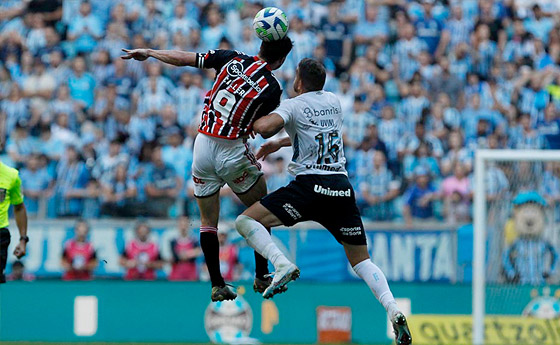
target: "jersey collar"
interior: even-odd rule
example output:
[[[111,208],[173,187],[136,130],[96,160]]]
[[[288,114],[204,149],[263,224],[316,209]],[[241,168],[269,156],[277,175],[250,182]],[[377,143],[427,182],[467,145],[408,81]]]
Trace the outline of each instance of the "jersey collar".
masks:
[[[268,69],[266,70],[272,71],[272,70],[267,62],[261,59],[257,56],[253,56],[254,61],[262,61],[262,63],[264,63],[266,68]]]

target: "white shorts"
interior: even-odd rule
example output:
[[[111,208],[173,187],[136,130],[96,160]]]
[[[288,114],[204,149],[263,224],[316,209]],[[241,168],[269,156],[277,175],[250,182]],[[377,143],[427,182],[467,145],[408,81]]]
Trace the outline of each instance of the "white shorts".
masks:
[[[193,151],[193,156],[192,173],[194,185],[194,191],[195,197],[205,197],[213,195],[217,192],[227,183],[230,188],[237,194],[242,194],[248,191],[258,180],[263,174],[261,170],[261,166],[257,161],[249,146],[244,139],[230,140],[213,137],[200,133],[196,136]]]

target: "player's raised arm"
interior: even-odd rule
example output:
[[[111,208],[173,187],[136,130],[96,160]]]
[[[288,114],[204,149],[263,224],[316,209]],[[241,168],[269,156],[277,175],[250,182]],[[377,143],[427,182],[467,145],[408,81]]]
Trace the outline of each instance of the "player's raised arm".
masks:
[[[281,148],[284,147],[288,147],[292,145],[291,140],[289,137],[285,137],[280,139],[268,141],[262,145],[256,154],[256,159],[258,160],[262,158],[263,161],[271,154],[277,151]]]
[[[185,66],[198,67],[197,59],[199,54],[193,52],[189,52],[177,50],[160,50],[146,49],[143,48],[139,49],[123,49],[121,50],[127,54],[120,57],[123,59],[132,59],[140,61],[143,61],[150,57],[152,57],[165,63],[177,66]]]

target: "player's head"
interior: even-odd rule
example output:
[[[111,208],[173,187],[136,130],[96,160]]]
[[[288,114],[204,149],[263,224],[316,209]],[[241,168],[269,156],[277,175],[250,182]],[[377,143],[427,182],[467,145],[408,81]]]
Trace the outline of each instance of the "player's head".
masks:
[[[260,48],[258,56],[269,64],[270,68],[273,70],[280,68],[284,62],[287,56],[292,49],[293,43],[289,37],[285,35],[285,37],[279,40],[267,42],[263,41]]]
[[[294,90],[299,94],[307,92],[318,91],[322,90],[324,86],[326,78],[326,71],[323,64],[314,59],[306,58],[301,60],[297,67],[295,80],[294,81]]]
[[[74,229],[76,240],[83,242],[85,242],[86,239],[89,232],[89,225],[86,220],[82,219],[80,219],[76,221],[74,228]]]
[[[151,230],[148,224],[142,221],[139,221],[135,226],[135,234],[138,240],[142,242],[146,242],[148,239]]]

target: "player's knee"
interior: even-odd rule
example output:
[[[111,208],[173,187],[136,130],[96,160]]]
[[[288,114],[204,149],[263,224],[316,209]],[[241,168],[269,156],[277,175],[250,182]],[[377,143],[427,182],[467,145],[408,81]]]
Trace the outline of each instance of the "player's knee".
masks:
[[[245,238],[247,238],[250,234],[253,227],[251,223],[256,221],[254,219],[248,216],[242,214],[242,215],[238,216],[235,222],[236,228],[239,233]]]

